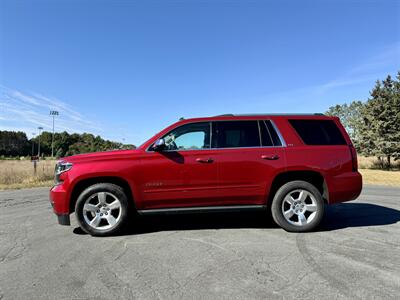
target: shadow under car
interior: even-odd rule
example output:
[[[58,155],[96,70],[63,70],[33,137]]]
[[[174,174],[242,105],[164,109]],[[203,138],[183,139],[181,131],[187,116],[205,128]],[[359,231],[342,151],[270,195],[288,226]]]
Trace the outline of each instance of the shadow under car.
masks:
[[[215,229],[264,228],[280,228],[273,222],[271,214],[267,212],[230,212],[219,213],[195,214],[159,215],[149,216],[140,216],[136,215],[121,231],[118,235],[127,235],[142,234],[163,231],[196,230]],[[323,220],[317,231],[329,231],[352,227],[379,226],[393,224],[400,221],[400,211],[398,210],[374,204],[352,202],[329,205],[326,206],[325,215]],[[78,227],[72,231],[76,234],[86,234]]]

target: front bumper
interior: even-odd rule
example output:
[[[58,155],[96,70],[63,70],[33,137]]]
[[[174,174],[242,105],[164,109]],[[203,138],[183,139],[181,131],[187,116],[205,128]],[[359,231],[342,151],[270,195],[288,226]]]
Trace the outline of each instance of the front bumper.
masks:
[[[58,221],[59,224],[62,225],[68,226],[71,225],[70,222],[70,215],[68,214],[64,215],[57,215]]]
[[[70,225],[70,221],[69,204],[67,192],[64,188],[63,185],[56,185],[51,188],[49,195],[50,202],[53,208],[54,213],[56,214],[58,219],[58,223],[61,225]]]

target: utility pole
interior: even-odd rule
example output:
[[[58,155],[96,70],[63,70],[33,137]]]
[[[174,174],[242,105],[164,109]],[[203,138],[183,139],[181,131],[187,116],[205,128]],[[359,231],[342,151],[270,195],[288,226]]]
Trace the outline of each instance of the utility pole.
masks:
[[[36,134],[37,133],[32,133],[32,156],[34,156],[34,140],[33,140]]]
[[[52,151],[51,156],[53,159],[54,155],[54,128],[55,116],[58,116],[59,114],[59,112],[57,111],[52,110],[51,112],[50,110],[50,114],[53,118],[53,124],[52,139]]]
[[[40,160],[40,142],[41,130],[43,130],[43,127],[38,127],[39,133],[38,139],[39,137],[38,144],[38,157]]]

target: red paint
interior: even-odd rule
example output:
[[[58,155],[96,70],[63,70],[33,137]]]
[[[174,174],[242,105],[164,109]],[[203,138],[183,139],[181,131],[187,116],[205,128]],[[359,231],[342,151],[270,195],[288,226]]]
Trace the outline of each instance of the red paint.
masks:
[[[96,180],[100,177],[117,177],[124,180],[131,188],[136,209],[141,209],[220,205],[266,204],[272,181],[277,175],[292,171],[313,171],[323,175],[328,191],[328,202],[333,203],[353,200],[360,194],[362,186],[361,176],[355,169],[356,153],[347,134],[337,118],[317,115],[303,116],[225,116],[182,120],[168,127],[150,139],[137,149],[84,154],[64,158],[63,161],[72,163],[74,167],[61,175],[62,183],[53,187],[49,193],[56,214],[69,214],[72,191],[81,180],[90,179]],[[173,129],[186,123],[231,120],[261,120],[263,119],[272,120],[280,132],[287,146],[282,147],[266,147],[192,150],[169,152],[146,151],[155,141]],[[333,119],[338,125],[346,140],[348,145],[338,146],[306,146],[288,122],[288,119]]]

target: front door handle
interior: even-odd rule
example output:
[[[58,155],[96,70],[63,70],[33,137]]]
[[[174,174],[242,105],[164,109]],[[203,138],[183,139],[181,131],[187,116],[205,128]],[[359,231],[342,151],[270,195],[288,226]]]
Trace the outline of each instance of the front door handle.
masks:
[[[279,159],[279,156],[275,154],[273,155],[262,155],[261,158],[267,160],[275,160]]]
[[[196,158],[196,161],[200,163],[212,163],[213,161],[213,159],[211,158]]]

